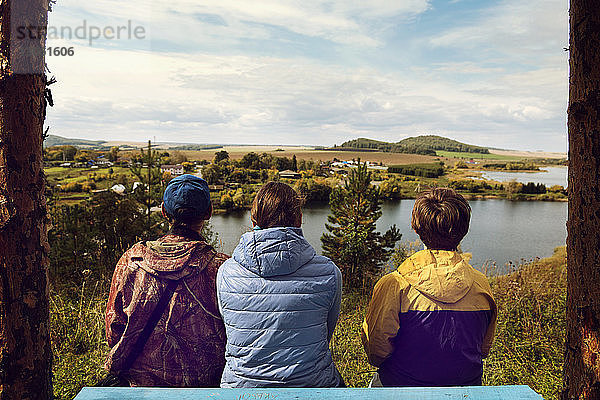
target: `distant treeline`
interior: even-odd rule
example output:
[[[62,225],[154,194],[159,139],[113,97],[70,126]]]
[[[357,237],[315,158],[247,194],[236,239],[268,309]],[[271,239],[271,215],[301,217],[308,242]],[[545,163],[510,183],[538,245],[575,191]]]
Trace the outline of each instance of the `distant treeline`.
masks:
[[[347,141],[341,145],[341,149],[372,149],[378,151],[430,155],[437,155],[436,150],[456,152],[466,152],[484,154],[489,154],[489,150],[483,147],[465,144],[454,140],[434,135],[426,135],[422,136],[408,138],[395,143],[386,142],[363,138]],[[335,149],[340,150],[337,146]]]
[[[186,145],[171,147],[169,147],[169,150],[205,150],[220,149],[224,147],[221,145],[208,145],[196,144],[192,144],[190,145]]]
[[[539,170],[539,168],[534,162],[530,161],[520,162],[489,163],[483,164],[483,168],[489,168],[505,170],[511,171],[530,170]]]
[[[382,151],[376,148],[364,148],[342,147],[335,147],[327,148],[323,147],[315,148],[315,150],[328,151],[338,151],[357,152],[375,152]]]
[[[405,175],[417,176],[429,178],[436,178],[444,174],[444,164],[440,162],[438,163],[417,164],[397,165],[388,167],[388,173],[397,173]]]

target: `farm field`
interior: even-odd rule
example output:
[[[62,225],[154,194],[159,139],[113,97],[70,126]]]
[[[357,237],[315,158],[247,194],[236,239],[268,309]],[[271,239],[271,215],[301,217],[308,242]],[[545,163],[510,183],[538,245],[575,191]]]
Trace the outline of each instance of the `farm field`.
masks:
[[[518,157],[525,158],[553,158],[566,159],[568,154],[564,153],[556,152],[532,151],[505,150],[490,149],[490,153],[502,156]]]
[[[460,152],[454,152],[437,150],[436,152],[438,156],[447,158],[462,159],[469,159],[492,160],[519,160],[525,158],[522,156],[507,154],[497,154],[493,153],[487,154],[476,153]],[[534,157],[533,155],[530,157]]]
[[[271,146],[252,146],[230,147],[225,146],[224,148],[215,150],[182,150],[181,152],[186,155],[188,159],[192,161],[199,160],[205,160],[209,161],[213,159],[216,152],[223,150],[227,151],[231,159],[235,160],[240,159],[246,154],[250,152],[261,153],[268,153],[280,157],[286,157],[290,158],[295,154],[298,160],[330,161],[335,158],[342,160],[360,159],[363,161],[378,162],[382,162],[387,165],[422,163],[435,162],[437,157],[411,154],[380,152],[344,151],[316,150],[305,147]]]
[[[107,185],[110,183],[114,184],[113,179],[107,179],[109,174],[109,169],[105,168],[101,169],[83,168],[53,167],[48,167],[43,169],[49,183],[54,184],[60,183],[61,184],[65,184],[73,182],[77,182],[82,183],[88,180],[90,176],[103,177]],[[121,167],[115,166],[111,168],[114,176],[121,174],[125,175],[128,179],[133,179],[134,176],[128,167]]]

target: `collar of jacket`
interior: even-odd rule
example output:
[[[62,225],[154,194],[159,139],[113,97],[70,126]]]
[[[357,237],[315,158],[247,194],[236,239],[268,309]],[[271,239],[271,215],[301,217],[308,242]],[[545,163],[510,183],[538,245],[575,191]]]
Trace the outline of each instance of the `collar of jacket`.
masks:
[[[207,260],[205,254],[213,250],[212,247],[202,240],[190,240],[190,238],[172,232],[164,237],[156,241],[146,242],[140,243],[140,247],[136,252],[136,257],[132,257],[131,261],[134,265],[159,278],[173,280],[177,280],[189,275],[195,271],[197,272],[205,269]],[[180,239],[174,241],[168,239]]]
[[[174,225],[169,231],[166,235],[171,235],[180,236],[189,240],[198,241],[205,241],[203,237],[196,231],[191,229],[184,225]]]
[[[243,234],[238,245],[233,252],[233,259],[245,268],[258,275],[266,278],[291,274],[310,261],[316,256],[316,252],[304,237],[301,228],[291,227],[276,227],[247,232]]]

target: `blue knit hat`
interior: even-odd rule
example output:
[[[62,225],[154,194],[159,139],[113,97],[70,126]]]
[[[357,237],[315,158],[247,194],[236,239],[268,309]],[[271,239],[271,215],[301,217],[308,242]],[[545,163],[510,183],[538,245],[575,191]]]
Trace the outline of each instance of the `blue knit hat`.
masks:
[[[196,176],[188,174],[184,174],[171,180],[165,190],[163,198],[164,208],[165,212],[170,216],[176,216],[175,212],[179,209],[184,208],[190,210],[197,216],[201,216],[206,215],[211,203],[210,198],[210,191],[206,181]]]

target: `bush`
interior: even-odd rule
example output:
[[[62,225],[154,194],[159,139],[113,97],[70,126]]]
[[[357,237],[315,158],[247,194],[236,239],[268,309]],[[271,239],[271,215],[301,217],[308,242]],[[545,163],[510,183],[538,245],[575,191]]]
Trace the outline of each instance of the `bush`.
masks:
[[[444,167],[442,163],[421,164],[396,165],[388,167],[388,173],[397,173],[405,175],[417,176],[429,178],[436,178],[444,174]]]
[[[522,186],[521,193],[528,194],[542,194],[546,193],[546,186],[540,183],[536,184],[532,182],[530,182]]]
[[[379,188],[381,197],[384,199],[394,200],[398,200],[402,198],[402,179],[395,177],[391,177],[382,182]]]
[[[62,192],[82,192],[83,190],[83,186],[81,183],[77,182],[69,182],[61,187]]]
[[[91,192],[91,191],[96,189],[97,187],[96,183],[94,182],[84,182],[82,186],[82,191],[87,192]]]
[[[306,178],[302,178],[294,183],[294,189],[301,195],[305,198],[307,202],[316,201],[324,202],[329,200],[330,195],[332,191],[332,187],[325,180],[321,179]]]
[[[553,193],[559,193],[565,195],[567,195],[567,193],[564,187],[560,185],[554,185],[548,188],[547,187],[547,191]]]
[[[449,182],[449,186],[455,190],[464,191],[471,193],[480,193],[486,190],[490,190],[494,188],[489,184],[484,181],[479,181],[468,179],[467,180],[451,181]]]

